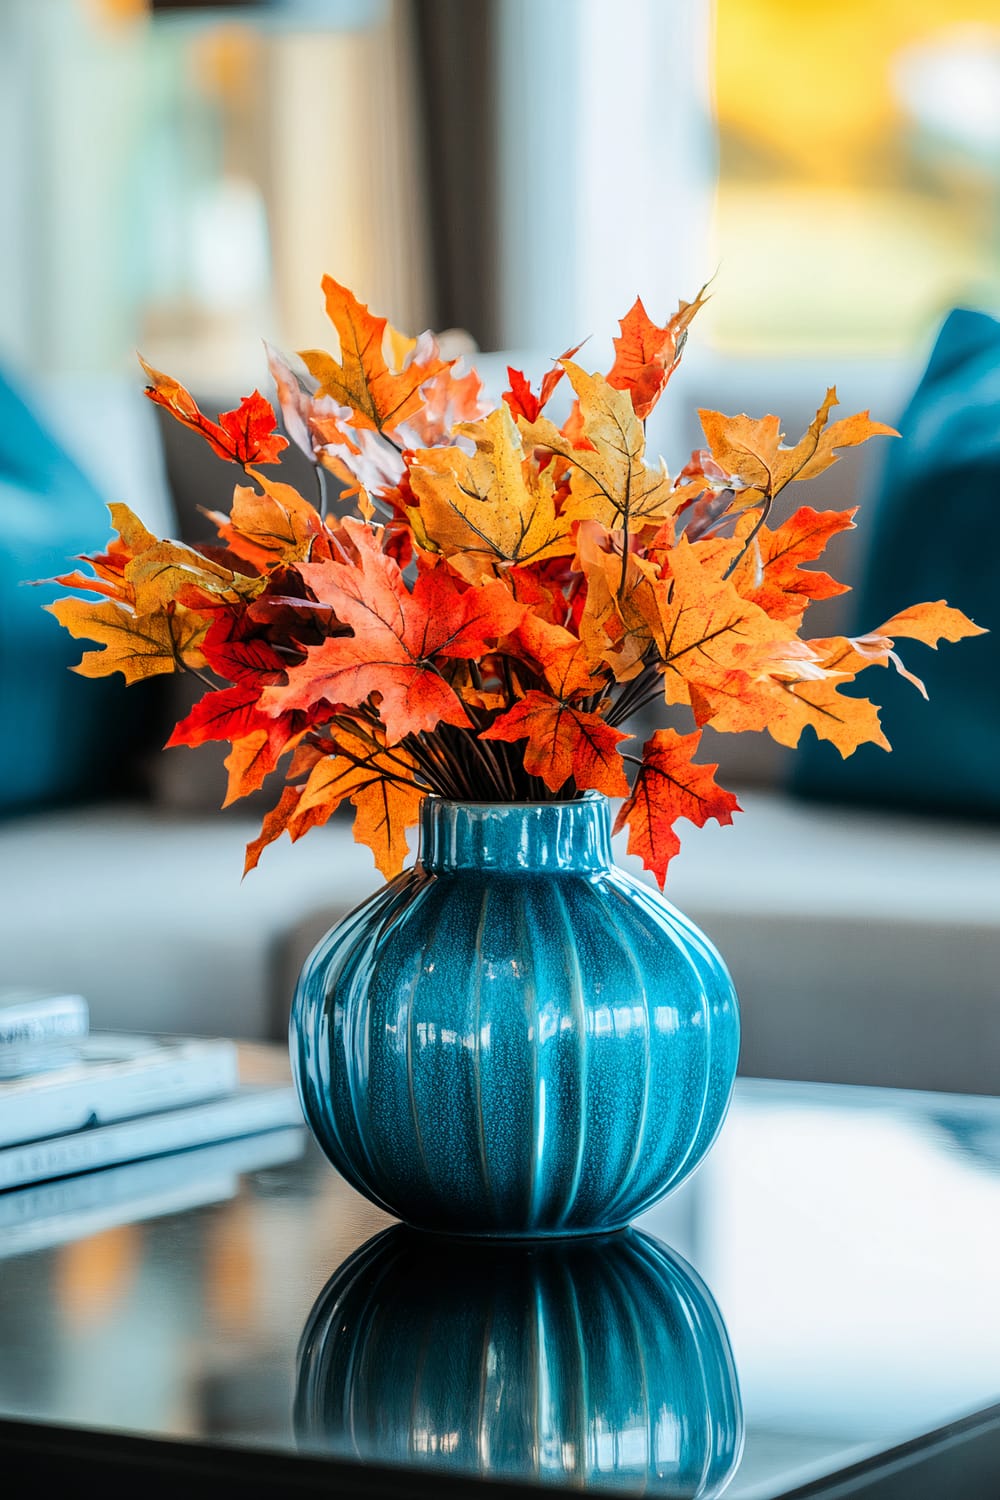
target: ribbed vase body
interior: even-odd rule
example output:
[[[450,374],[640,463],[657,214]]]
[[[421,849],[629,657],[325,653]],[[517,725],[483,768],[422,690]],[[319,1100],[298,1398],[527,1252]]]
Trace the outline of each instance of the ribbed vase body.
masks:
[[[303,968],[292,1011],[290,1038],[293,1067],[307,1121],[332,1163],[364,1195],[414,1226],[452,1233],[523,1236],[583,1233],[619,1227],[683,1180],[703,1157],[724,1119],[736,1070],[740,1028],[735,990],[719,955],[699,930],[653,890],[613,866],[607,803],[594,796],[567,803],[488,805],[426,799],[417,863],[340,923],[321,941]]]

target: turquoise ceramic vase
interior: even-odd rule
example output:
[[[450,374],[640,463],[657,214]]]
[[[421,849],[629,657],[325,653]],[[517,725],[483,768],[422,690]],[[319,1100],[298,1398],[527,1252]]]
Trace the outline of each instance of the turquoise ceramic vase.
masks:
[[[697,1497],[718,1496],[738,1464],[743,1442],[742,1404],[729,1339],[718,1309],[703,1283],[685,1262],[650,1237],[632,1232],[606,1239],[513,1246],[436,1242],[397,1226],[362,1248],[339,1270],[318,1299],[300,1342],[294,1420],[299,1448],[357,1461],[531,1483],[549,1481],[562,1487]]]
[[[592,794],[570,802],[492,805],[425,799],[418,862],[346,918],[323,939],[304,965],[291,1014],[291,1060],[306,1119],[331,1162],[364,1196],[417,1228],[460,1234],[523,1237],[593,1233],[620,1228],[691,1174],[723,1123],[735,1076],[739,1039],[738,1003],[727,969],[708,940],[653,889],[614,867],[607,800]]]

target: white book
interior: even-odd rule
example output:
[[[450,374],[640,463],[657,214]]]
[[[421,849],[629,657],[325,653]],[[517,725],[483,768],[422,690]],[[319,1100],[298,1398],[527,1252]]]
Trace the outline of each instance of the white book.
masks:
[[[232,1093],[238,1083],[238,1056],[235,1043],[227,1039],[165,1038],[95,1033],[80,1044],[77,1060],[60,1068],[0,1082],[0,1146],[18,1144]]]
[[[284,1164],[301,1157],[307,1139],[306,1131],[300,1126],[279,1129],[21,1189],[0,1196],[0,1260],[85,1237],[119,1225],[185,1211],[233,1197],[238,1190],[240,1174]]]
[[[295,1087],[289,1086],[246,1085],[226,1096],[28,1143],[0,1148],[0,1192],[38,1182],[195,1147],[262,1131],[303,1124]]]
[[[64,1065],[73,1060],[79,1043],[87,1036],[89,1029],[89,1007],[81,995],[46,992],[0,990],[0,1079],[17,1076],[31,1071]]]

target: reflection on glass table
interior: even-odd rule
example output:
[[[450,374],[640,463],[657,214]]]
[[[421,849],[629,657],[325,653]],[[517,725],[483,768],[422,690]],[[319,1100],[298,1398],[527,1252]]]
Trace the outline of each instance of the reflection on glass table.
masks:
[[[743,1441],[742,1409],[729,1340],[717,1307],[696,1272],[657,1241],[634,1231],[597,1240],[492,1247],[462,1242],[440,1244],[396,1227],[364,1246],[337,1271],[312,1310],[300,1347],[294,1429],[302,1450],[500,1478],[622,1488],[689,1498],[720,1495],[736,1468]]]
[[[997,1429],[995,1464],[986,1487],[903,1485],[898,1494],[938,1500],[995,1500],[1000,1491],[1000,1100],[739,1080],[731,1113],[712,1152],[687,1184],[639,1219],[631,1236],[563,1247],[565,1256],[412,1240],[338,1178],[310,1142],[301,1158],[246,1164],[235,1197],[208,1203],[216,1172],[143,1204],[158,1215],[130,1224],[127,1200],[101,1206],[115,1221],[86,1218],[34,1250],[9,1238],[0,1266],[0,1465],[5,1432],[42,1433],[47,1453],[53,1429],[193,1444],[256,1482],[266,1461],[279,1465],[279,1482],[316,1465],[331,1492],[344,1484],[328,1467],[352,1453],[370,1495],[380,1466],[399,1474],[404,1491],[437,1499],[450,1479],[471,1493],[470,1473],[576,1491],[713,1493],[737,1460],[725,1500],[776,1500],[805,1485],[813,1495],[854,1465],[849,1493],[906,1443],[924,1467],[934,1433],[971,1419],[978,1435]],[[116,1187],[90,1182],[87,1195]]]

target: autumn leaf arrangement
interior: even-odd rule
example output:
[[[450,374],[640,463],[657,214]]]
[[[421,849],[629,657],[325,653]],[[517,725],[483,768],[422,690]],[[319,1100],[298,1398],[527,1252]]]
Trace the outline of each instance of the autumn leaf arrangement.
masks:
[[[622,321],[608,374],[589,374],[573,349],[554,362],[537,391],[513,368],[501,404],[488,410],[478,376],[443,358],[433,334],[404,338],[331,278],[324,279],[326,307],[339,339],[339,356],[305,350],[298,364],[267,350],[286,433],[314,465],[315,495],[305,496],[268,473],[288,446],[269,402],[257,391],[213,423],[180,384],[146,365],[148,396],[242,470],[229,514],[207,513],[219,540],[196,548],[153,536],[124,504],[111,505],[114,539],[59,582],[97,598],[65,598],[48,607],[72,634],[97,643],[76,669],[90,678],[120,671],[128,682],[182,670],[203,679],[206,692],[170,735],[171,747],[229,741],[227,806],[283,769],[283,788],[247,853],[247,870],[283,831],[295,840],[350,801],[356,831],[388,878],[401,870],[423,797],[498,803],[574,799],[594,790],[622,800],[616,824],[660,883],[679,844],[676,821],[730,823],[739,803],[696,758],[702,728],[764,732],[793,747],[807,727],[848,755],[866,741],[889,749],[873,702],[843,690],[872,665],[902,667],[894,647],[903,636],[936,646],[980,631],[945,602],[917,604],[859,637],[810,638],[802,632],[809,605],[845,589],[813,563],[834,535],[852,527],[854,511],[779,506],[787,487],[830,468],[840,450],[893,431],[862,413],[832,422],[833,388],[799,441],[785,443],[778,418],[699,412],[706,442],[674,476],[646,453],[645,422],[670,381],[704,292],[658,326],[638,299]],[[691,726],[656,728],[636,756],[625,749],[630,718],[657,701]],[[569,417],[558,426],[545,411],[560,381],[573,388]]]

